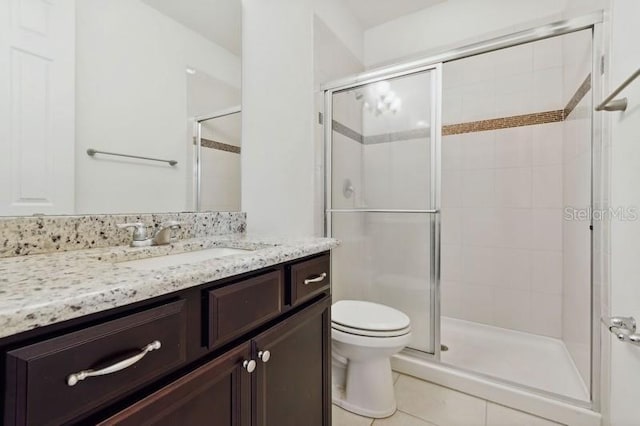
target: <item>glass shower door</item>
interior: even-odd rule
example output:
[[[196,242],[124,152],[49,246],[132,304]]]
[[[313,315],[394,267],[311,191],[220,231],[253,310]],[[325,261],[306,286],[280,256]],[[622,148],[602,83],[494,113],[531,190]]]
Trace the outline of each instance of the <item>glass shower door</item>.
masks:
[[[438,354],[438,267],[439,245],[438,241],[440,104],[440,65],[407,74],[326,92],[326,115],[331,127],[325,134],[327,153],[327,234],[342,241],[332,256],[332,276],[334,300],[356,299],[385,304],[406,313],[411,318],[412,336],[411,348],[428,354]]]

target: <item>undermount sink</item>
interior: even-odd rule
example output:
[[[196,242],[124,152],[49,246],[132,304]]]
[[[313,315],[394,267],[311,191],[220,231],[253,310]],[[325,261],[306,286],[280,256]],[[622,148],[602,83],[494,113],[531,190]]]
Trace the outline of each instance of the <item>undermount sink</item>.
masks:
[[[240,254],[248,254],[254,250],[248,249],[243,249],[220,247],[213,248],[175,254],[154,257],[128,261],[120,262],[117,264],[141,270],[149,270],[194,263],[235,255]]]

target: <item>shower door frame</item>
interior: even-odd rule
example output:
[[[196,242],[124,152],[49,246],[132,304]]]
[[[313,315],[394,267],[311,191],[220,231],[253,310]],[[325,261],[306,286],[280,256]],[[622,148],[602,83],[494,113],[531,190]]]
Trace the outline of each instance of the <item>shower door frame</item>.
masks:
[[[333,114],[332,107],[332,97],[336,92],[396,77],[404,76],[431,69],[437,69],[438,86],[435,95],[437,120],[432,123],[438,126],[434,143],[437,156],[432,158],[432,195],[437,198],[430,211],[412,211],[431,214],[432,279],[431,286],[433,321],[434,354],[410,349],[404,351],[440,362],[440,232],[441,139],[442,115],[442,64],[448,62],[585,30],[592,30],[592,57],[591,90],[592,105],[596,105],[603,96],[604,84],[603,77],[604,55],[608,53],[604,23],[604,10],[540,26],[453,49],[446,50],[432,56],[376,69],[327,83],[320,88],[324,93],[323,133],[324,137],[325,178],[324,199],[325,235],[331,237],[332,196],[332,159],[331,155]],[[592,231],[590,235],[591,341],[591,370],[589,388],[591,401],[587,403],[553,393],[453,366],[449,367],[501,383],[599,412],[601,405],[600,383],[601,377],[601,349],[600,326],[601,303],[594,281],[594,237]],[[592,111],[590,195],[592,209],[594,204],[594,179],[602,179],[601,166],[594,163],[594,148],[603,146],[603,117]],[[593,229],[593,220],[590,224]]]
[[[424,352],[416,349],[412,350],[437,359],[440,357],[440,302],[439,297],[440,267],[440,167],[442,118],[441,114],[442,96],[442,63],[435,63],[406,70],[384,74],[361,81],[325,89],[324,94],[324,119],[325,179],[325,236],[332,237],[332,213],[379,213],[402,214],[425,214],[430,216],[430,250],[431,256],[430,279],[431,285],[429,289],[432,318],[430,322],[433,352]],[[340,92],[385,80],[415,75],[429,71],[431,75],[430,148],[430,180],[429,209],[332,209],[332,144],[333,140],[332,129],[333,117],[332,99],[334,94]]]

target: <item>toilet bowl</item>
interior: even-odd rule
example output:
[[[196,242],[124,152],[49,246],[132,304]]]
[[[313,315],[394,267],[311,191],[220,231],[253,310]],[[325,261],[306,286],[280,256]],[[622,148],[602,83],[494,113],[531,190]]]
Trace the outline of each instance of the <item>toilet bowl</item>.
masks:
[[[332,363],[333,403],[347,410],[370,418],[382,418],[390,416],[397,410],[390,362],[390,357],[399,352],[409,343],[411,338],[409,318],[402,312],[384,305],[362,301],[345,300],[334,303],[332,307]]]

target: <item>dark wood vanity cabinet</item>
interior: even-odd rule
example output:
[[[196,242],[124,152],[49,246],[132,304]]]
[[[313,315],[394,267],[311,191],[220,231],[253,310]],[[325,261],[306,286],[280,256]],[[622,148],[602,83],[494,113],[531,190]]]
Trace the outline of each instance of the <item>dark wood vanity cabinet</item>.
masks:
[[[250,359],[251,347],[250,343],[245,343],[198,368],[156,392],[128,407],[98,424],[102,426],[110,425],[131,426],[148,425],[167,426],[184,425],[251,426],[251,377],[243,366],[244,362]]]
[[[3,379],[3,417],[5,425],[39,425],[78,424],[120,425],[313,426],[329,426],[331,409],[330,384],[331,379],[329,263],[329,254],[325,253],[201,286],[126,307],[70,321],[70,325],[47,332],[46,327],[1,340],[0,349],[6,366]],[[97,370],[134,358],[135,362],[118,371],[84,378],[70,386],[70,375],[85,370]],[[162,343],[159,348],[143,352],[156,340]]]
[[[254,412],[256,416],[255,426],[268,426],[272,425],[285,426],[321,426],[330,424],[329,414],[331,410],[330,383],[331,379],[330,328],[330,301],[328,297],[258,336],[253,342],[253,351],[259,365],[255,373],[255,388]],[[268,352],[268,359],[264,359]]]
[[[250,341],[244,343],[100,423],[101,426],[131,426],[144,425],[169,426],[178,425],[203,426],[207,425],[224,426],[302,426],[329,426],[330,398],[328,392],[330,380],[329,336],[328,332],[330,300],[326,297],[311,306],[281,322]]]

